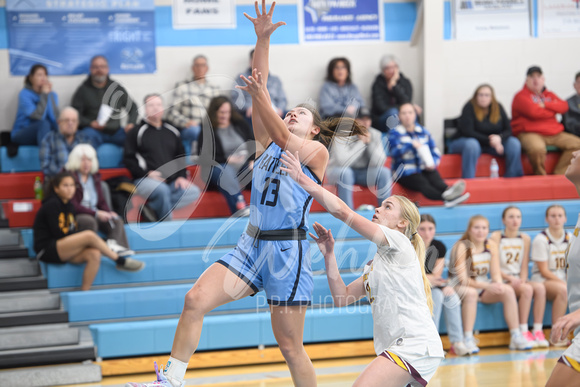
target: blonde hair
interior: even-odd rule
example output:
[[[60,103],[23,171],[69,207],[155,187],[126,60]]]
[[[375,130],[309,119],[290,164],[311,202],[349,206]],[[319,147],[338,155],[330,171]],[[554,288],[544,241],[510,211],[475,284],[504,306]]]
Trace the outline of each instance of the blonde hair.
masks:
[[[88,144],[77,144],[73,149],[69,155],[67,163],[65,165],[65,169],[68,171],[73,171],[75,172],[80,170],[81,162],[83,157],[86,157],[92,161],[92,166],[89,174],[94,174],[98,172],[99,168],[99,165],[96,152],[92,146]]]
[[[558,204],[555,204],[551,205],[546,209],[545,216],[547,218],[550,211],[550,210],[560,208],[564,213],[566,217],[566,211],[564,207],[562,205]]]
[[[404,231],[405,236],[409,238],[414,248],[419,261],[427,302],[431,315],[433,312],[433,304],[431,288],[429,281],[426,275],[425,266],[425,259],[426,251],[424,241],[417,232],[417,229],[420,223],[421,219],[419,212],[415,204],[405,197],[397,195],[392,196],[397,199],[401,207],[401,217],[409,222],[408,223]]]

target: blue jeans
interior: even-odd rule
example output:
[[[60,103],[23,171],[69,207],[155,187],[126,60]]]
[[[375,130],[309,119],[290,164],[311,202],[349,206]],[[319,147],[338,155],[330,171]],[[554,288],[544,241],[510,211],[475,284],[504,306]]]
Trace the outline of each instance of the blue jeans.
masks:
[[[236,170],[233,167],[226,164],[220,164],[222,165],[212,167],[209,181],[210,185],[217,188],[226,199],[229,209],[232,214],[242,208],[238,208],[238,203],[242,203],[245,207],[245,200],[241,192]]]
[[[185,190],[175,187],[175,182],[168,183],[145,177],[140,179],[135,180],[137,194],[143,197],[148,201],[148,205],[153,209],[160,220],[172,220],[172,210],[184,207],[197,199],[200,195],[200,191],[198,187],[192,184]]]
[[[58,127],[53,125],[49,120],[39,120],[34,122],[27,127],[22,128],[15,132],[11,132],[11,141],[19,145],[40,145],[43,139],[51,130],[58,131]]]
[[[445,311],[445,318],[448,330],[448,336],[451,343],[462,342],[463,340],[463,332],[461,312],[461,301],[456,293],[448,297],[444,296],[442,289],[438,288],[432,288],[433,310],[433,319],[438,332],[442,309]]]
[[[376,187],[377,189],[375,193],[377,197],[379,205],[390,196],[392,183],[391,172],[387,167],[371,168],[365,168],[357,169],[345,167],[346,168],[330,167],[327,172],[328,180],[330,184],[337,185],[338,196],[352,209],[354,208],[353,197],[353,186],[356,184],[368,187]]]
[[[197,141],[201,130],[201,126],[190,126],[185,128],[181,132],[181,137],[185,152],[186,155],[191,155],[192,147],[192,142]],[[199,153],[199,150],[196,151]]]
[[[458,154],[462,154],[462,178],[474,178],[478,159],[482,152],[498,157],[504,157],[506,164],[505,177],[518,177],[523,176],[523,170],[521,162],[521,144],[517,138],[511,136],[502,142],[504,149],[504,153],[502,156],[498,155],[494,148],[488,146],[482,147],[478,141],[474,138],[461,137],[450,142],[449,149],[449,153]]]
[[[113,134],[107,134],[102,131],[95,129],[91,127],[86,127],[82,129],[82,133],[86,136],[90,144],[96,149],[104,143],[111,143],[123,147],[125,142],[126,134],[124,129],[120,128]]]

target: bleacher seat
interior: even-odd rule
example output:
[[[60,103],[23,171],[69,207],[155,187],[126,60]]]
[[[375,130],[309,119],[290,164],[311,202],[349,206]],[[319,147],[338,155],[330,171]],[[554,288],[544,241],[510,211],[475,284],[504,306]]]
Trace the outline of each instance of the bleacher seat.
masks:
[[[4,145],[0,149],[0,170],[4,173],[36,171],[40,171],[39,148],[36,146],[19,146],[17,155],[14,157],[8,157],[7,149]]]

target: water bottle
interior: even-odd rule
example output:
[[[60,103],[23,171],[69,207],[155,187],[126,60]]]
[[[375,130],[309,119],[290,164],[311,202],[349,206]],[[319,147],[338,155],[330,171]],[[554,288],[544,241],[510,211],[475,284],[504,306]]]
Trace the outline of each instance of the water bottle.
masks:
[[[490,168],[490,178],[498,178],[499,176],[499,166],[495,158],[494,157],[491,161]]]
[[[36,176],[35,181],[33,187],[35,198],[35,199],[40,200],[44,199],[43,198],[43,190],[42,183],[40,179],[40,176]]]

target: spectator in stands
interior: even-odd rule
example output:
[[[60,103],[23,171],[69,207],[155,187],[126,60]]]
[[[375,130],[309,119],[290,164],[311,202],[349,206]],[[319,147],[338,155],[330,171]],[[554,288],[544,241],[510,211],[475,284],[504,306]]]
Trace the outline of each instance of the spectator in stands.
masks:
[[[526,233],[520,232],[522,217],[520,209],[514,206],[507,206],[502,213],[502,220],[505,227],[504,231],[494,231],[490,238],[498,245],[501,273],[503,280],[513,288],[518,299],[520,330],[529,342],[533,343],[534,347],[549,347],[549,343],[545,338],[542,327],[544,316],[546,297],[546,291],[543,283],[528,281],[528,270],[531,239]],[[533,298],[534,303],[533,318],[533,333],[529,331],[528,326],[529,315]]]
[[[146,198],[159,219],[164,220],[172,220],[171,209],[178,208],[186,206],[198,198],[201,191],[187,179],[184,150],[179,131],[173,126],[162,120],[164,112],[163,101],[159,94],[149,94],[144,98],[145,110],[145,119],[128,133],[124,151],[124,163],[134,179],[138,194]]]
[[[266,87],[270,95],[272,105],[277,114],[281,117],[285,116],[287,105],[287,98],[281,81],[279,77],[269,74]],[[239,107],[238,99],[243,95],[244,101],[243,107],[238,108],[245,117],[251,125],[251,118],[253,113],[251,96],[247,93],[242,93],[237,89],[233,88],[231,98],[235,105]],[[254,48],[250,51],[249,66],[244,72],[237,75],[236,80],[237,85],[242,86],[246,86],[240,77],[242,75],[249,79],[252,73],[252,65],[254,52]]]
[[[92,58],[90,64],[90,75],[77,89],[72,99],[72,105],[79,112],[80,120],[79,127],[88,138],[92,146],[96,149],[103,143],[110,143],[123,147],[127,132],[134,127],[138,117],[137,107],[130,97],[126,89],[117,82],[109,78],[109,67],[107,59],[100,54]],[[121,118],[124,118],[123,109],[128,116],[127,119],[128,123],[123,129],[121,126]]]
[[[51,131],[57,131],[58,126],[57,119],[59,114],[58,105],[58,96],[52,89],[52,85],[48,78],[48,73],[46,67],[40,64],[35,64],[30,69],[28,74],[25,79],[25,84],[18,97],[18,108],[15,121],[11,133],[11,141],[16,144],[21,145],[40,145],[44,137]]]
[[[197,55],[193,60],[192,67],[193,77],[177,83],[174,89],[173,96],[173,105],[168,111],[167,118],[174,126],[181,129],[181,136],[187,156],[192,153],[192,143],[198,140],[199,132],[200,134],[202,120],[205,116],[210,100],[215,97],[219,96],[219,87],[208,80],[206,76],[209,68],[207,58],[203,55]],[[198,152],[195,148],[193,153]]]
[[[71,201],[74,207],[79,230],[91,230],[95,232],[100,231],[106,235],[108,248],[122,255],[134,255],[133,251],[129,250],[127,237],[125,232],[123,219],[116,213],[111,210],[107,202],[103,187],[104,183],[101,178],[96,151],[90,144],[78,144],[72,151],[66,164],[65,169],[71,173],[75,179],[75,193]]]
[[[72,149],[78,144],[88,142],[84,134],[77,132],[78,126],[78,112],[73,107],[65,107],[61,112],[58,121],[58,126],[59,130],[56,132],[51,131],[45,137],[40,145],[40,149],[39,153],[41,166],[42,171],[46,180],[55,175],[63,169],[66,163]]]
[[[68,172],[61,172],[52,179],[49,192],[37,214],[33,225],[34,235],[34,249],[39,260],[49,263],[64,264],[62,263],[86,264],[83,275],[81,290],[89,290],[99,269],[101,254],[115,261],[117,270],[138,271],[144,269],[145,263],[131,258],[127,255],[115,252],[92,230],[78,231],[72,200],[75,194],[75,183],[73,175]]]
[[[412,102],[413,90],[411,82],[400,72],[398,63],[396,59],[393,55],[385,55],[380,62],[381,73],[377,75],[372,86],[372,104],[373,126],[379,130],[385,133],[399,124],[397,117],[399,107],[403,104]],[[422,114],[422,108],[414,103],[413,105],[417,115]]]
[[[433,200],[443,200],[446,207],[451,207],[463,202],[469,198],[469,193],[465,193],[465,182],[461,179],[449,187],[442,179],[437,169],[441,157],[433,139],[428,131],[416,122],[416,114],[412,103],[404,103],[399,110],[399,116],[401,124],[389,132],[388,138],[389,140],[390,154],[392,158],[392,167],[396,181],[405,188],[422,193],[427,198]]]
[[[553,301],[552,310],[552,322],[553,324],[566,313],[567,305],[566,266],[566,254],[572,235],[564,230],[564,226],[566,222],[566,216],[565,209],[561,206],[556,204],[548,207],[546,211],[546,220],[548,227],[537,235],[532,242],[531,257],[533,264],[531,281],[543,283],[546,290],[546,299]],[[568,339],[560,342],[551,343],[556,346],[567,346],[569,343]]]
[[[338,195],[350,208],[354,210],[353,193],[354,184],[370,187],[373,192],[377,197],[379,207],[384,200],[390,196],[392,186],[391,171],[384,165],[387,157],[383,146],[381,132],[371,127],[370,113],[366,107],[359,110],[356,122],[368,129],[367,133],[343,139],[336,139],[331,146],[327,175],[329,183],[336,185]]]
[[[352,118],[356,117],[358,109],[365,107],[365,102],[356,85],[352,84],[350,63],[347,58],[339,57],[331,60],[328,65],[326,78],[320,92],[319,103],[319,110],[322,118],[347,116]]]
[[[464,343],[462,327],[461,308],[461,301],[452,286],[448,286],[447,280],[442,278],[443,270],[445,266],[445,257],[447,249],[443,243],[435,238],[436,228],[436,224],[434,218],[428,214],[422,214],[420,218],[420,223],[417,231],[425,243],[426,253],[425,267],[427,275],[431,287],[433,302],[433,318],[438,332],[442,309],[445,311],[445,318],[448,329],[448,334],[451,345],[450,352],[456,355],[461,356],[470,354],[469,350]]]
[[[241,192],[242,188],[251,181],[251,171],[253,167],[253,156],[255,152],[255,147],[252,129],[248,126],[245,120],[238,112],[234,110],[231,102],[226,96],[220,96],[212,99],[208,109],[208,114],[211,127],[200,134],[199,140],[200,150],[205,150],[201,154],[202,160],[207,153],[215,161],[209,172],[209,187],[217,188],[226,199],[231,214],[244,210],[237,215],[249,216],[249,208]],[[204,135],[213,135],[215,152],[207,152],[204,147]],[[207,140],[206,148],[211,146],[212,142]],[[201,159],[200,164],[205,164]],[[240,180],[244,181],[243,185]]]
[[[521,145],[518,139],[512,136],[510,121],[502,105],[497,102],[493,88],[489,85],[483,84],[478,87],[470,101],[464,106],[458,122],[458,131],[449,146],[449,152],[462,155],[462,178],[474,178],[477,162],[482,152],[498,157],[505,157],[506,165],[505,177],[519,177],[523,175],[521,160]]]
[[[522,147],[527,154],[534,171],[535,175],[545,175],[546,146],[557,146],[562,152],[553,174],[563,174],[570,162],[573,151],[580,149],[580,138],[564,131],[564,126],[556,120],[556,115],[568,112],[568,103],[546,89],[544,76],[540,67],[532,66],[527,71],[526,82],[522,90],[515,95],[512,104],[512,130],[521,142]]]
[[[516,295],[512,287],[503,283],[499,261],[497,244],[493,240],[488,240],[489,222],[483,215],[475,215],[470,218],[467,230],[453,248],[450,255],[449,280],[462,300],[462,312],[465,342],[471,354],[479,351],[473,337],[473,329],[477,312],[477,300],[486,304],[501,302],[503,306],[504,317],[509,328],[511,337],[509,347],[510,349],[525,350],[532,348],[532,344],[521,333],[519,326]]]
[[[567,100],[569,108],[568,112],[564,116],[564,120],[565,128],[566,132],[573,134],[580,137],[580,72],[578,72],[575,77],[574,88],[576,90],[576,94],[572,96]]]

